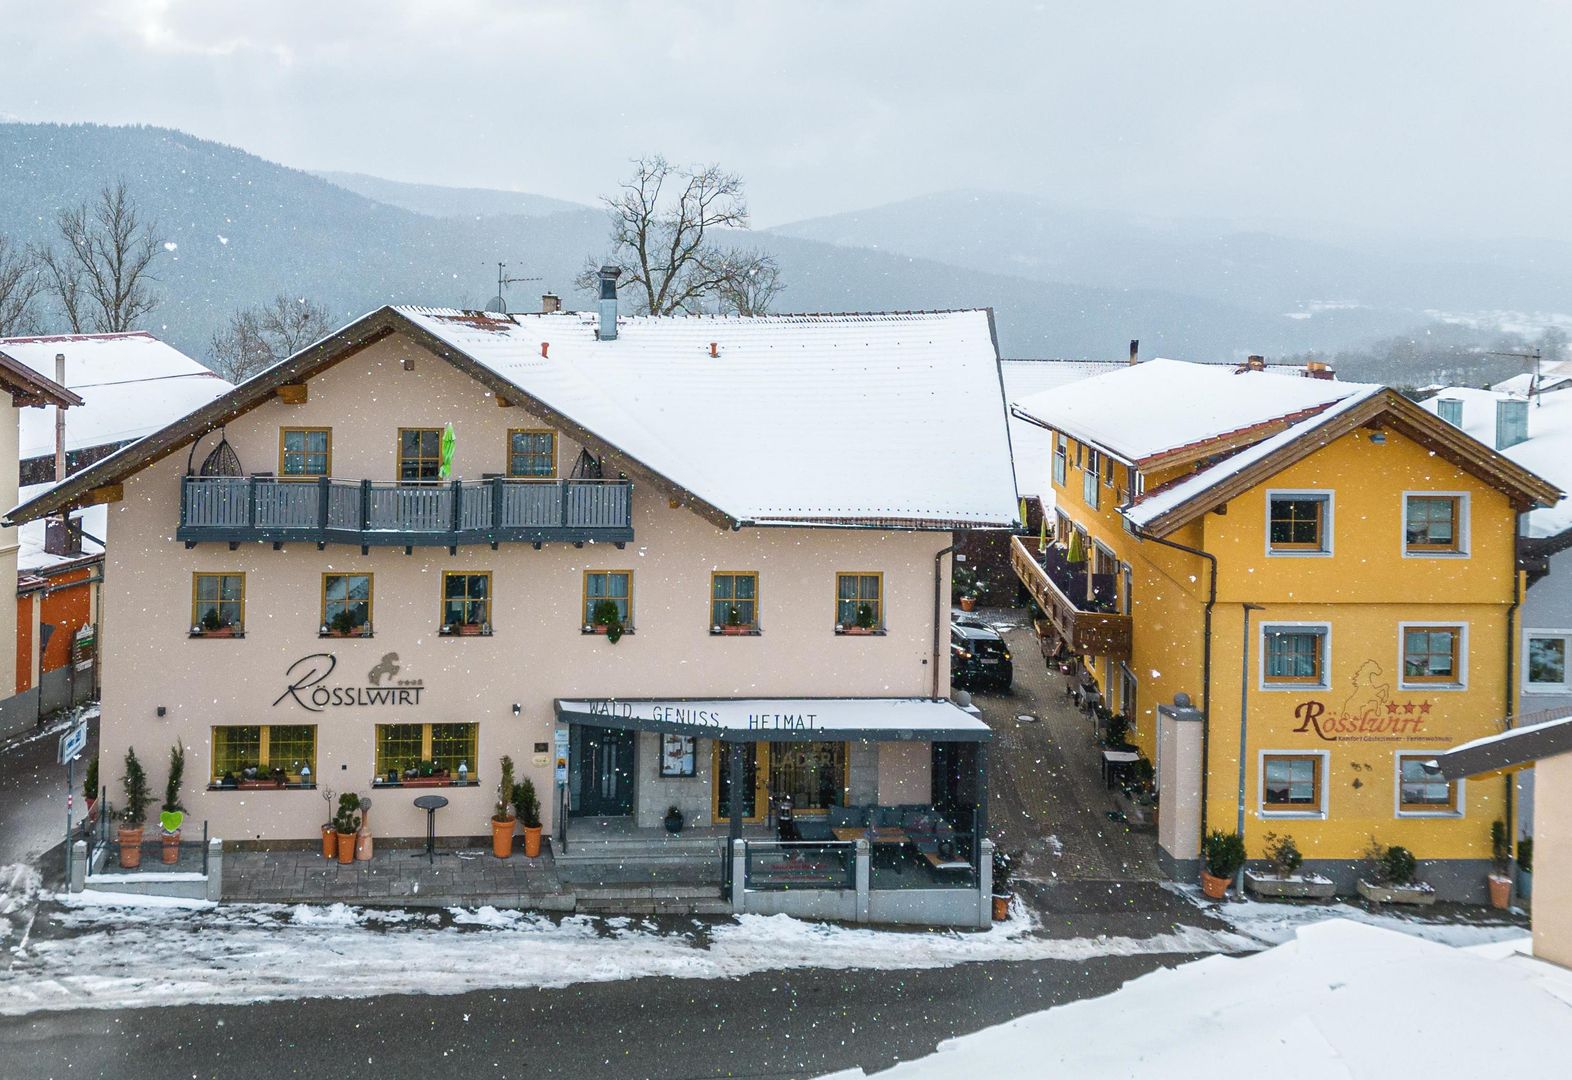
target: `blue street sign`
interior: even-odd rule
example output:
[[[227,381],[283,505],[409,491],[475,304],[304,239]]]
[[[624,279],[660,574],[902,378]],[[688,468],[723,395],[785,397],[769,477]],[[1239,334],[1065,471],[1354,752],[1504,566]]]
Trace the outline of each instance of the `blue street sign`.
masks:
[[[74,760],[84,749],[88,740],[88,726],[85,720],[60,737],[58,749],[58,764],[67,764]]]

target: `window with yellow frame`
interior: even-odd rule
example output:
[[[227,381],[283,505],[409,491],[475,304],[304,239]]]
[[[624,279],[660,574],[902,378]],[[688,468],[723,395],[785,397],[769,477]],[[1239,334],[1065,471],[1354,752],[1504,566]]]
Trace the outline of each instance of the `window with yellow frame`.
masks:
[[[840,634],[865,634],[881,632],[884,628],[882,586],[882,572],[846,572],[837,574],[836,597],[836,632]]]
[[[327,476],[331,474],[331,428],[286,427],[280,429],[279,475],[286,478]]]
[[[585,627],[591,629],[597,626],[609,625],[599,610],[604,603],[615,607],[624,633],[632,629],[631,586],[632,572],[623,570],[590,570],[584,572],[583,585],[582,608]]]
[[[759,581],[757,572],[712,572],[711,599],[711,632],[719,634],[749,634],[758,632]]]
[[[408,723],[376,725],[375,737],[376,784],[458,785],[462,776],[466,784],[475,784],[478,744],[478,723]]]
[[[443,575],[442,586],[441,633],[462,636],[483,635],[491,633],[491,611],[492,577],[490,571],[445,571]]]
[[[199,637],[237,637],[244,631],[245,575],[239,572],[193,572],[191,635]]]
[[[369,574],[323,573],[322,578],[321,635],[337,637],[371,636],[372,628],[373,575]]]
[[[400,482],[413,483],[441,480],[441,450],[442,428],[400,428],[398,434],[397,476]]]
[[[212,754],[210,782],[213,787],[232,787],[244,782],[264,781],[281,771],[287,785],[315,784],[317,729],[315,725],[222,725],[212,727]]]
[[[510,429],[508,434],[507,476],[521,478],[555,478],[557,471],[557,445],[555,432],[547,429]]]

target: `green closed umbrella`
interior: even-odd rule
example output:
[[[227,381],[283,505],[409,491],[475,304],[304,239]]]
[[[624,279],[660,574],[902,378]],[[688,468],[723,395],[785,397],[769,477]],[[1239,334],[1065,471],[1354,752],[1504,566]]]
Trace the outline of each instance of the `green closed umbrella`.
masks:
[[[1087,558],[1081,541],[1079,531],[1072,530],[1068,546],[1067,561],[1072,564],[1084,562]]]
[[[448,479],[452,476],[455,441],[455,435],[452,424],[448,423],[444,428],[441,438],[440,449],[440,463],[439,474],[441,479]]]

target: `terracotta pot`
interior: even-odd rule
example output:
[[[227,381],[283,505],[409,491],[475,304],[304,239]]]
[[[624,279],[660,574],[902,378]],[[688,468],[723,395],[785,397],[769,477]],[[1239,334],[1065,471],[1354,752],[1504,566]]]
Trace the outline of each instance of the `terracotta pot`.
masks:
[[[324,826],[321,831],[322,839],[322,855],[324,859],[332,859],[336,857],[337,847],[335,830],[330,826]]]
[[[493,818],[491,823],[493,850],[494,856],[500,859],[506,859],[512,854],[515,819],[500,820]]]
[[[1230,878],[1214,876],[1207,871],[1203,869],[1200,876],[1204,895],[1212,899],[1224,900],[1231,882]]]
[[[1496,909],[1504,910],[1509,908],[1511,902],[1512,880],[1508,877],[1491,874],[1487,879],[1491,906]]]
[[[483,627],[479,624],[457,624],[455,631],[458,636],[481,636]]]
[[[525,826],[523,830],[524,836],[524,852],[527,857],[535,858],[540,856],[541,848],[542,826]]]
[[[1008,896],[996,896],[992,896],[992,921],[997,922],[1009,921],[1009,908],[1012,898]]]
[[[959,604],[963,612],[970,612],[974,611],[976,604],[976,600],[974,597],[964,596],[959,599]]]
[[[172,865],[178,862],[181,837],[178,829],[174,833],[165,832],[161,834],[161,860],[163,864]]]
[[[339,864],[348,865],[354,862],[356,838],[358,834],[352,833],[335,833],[336,839],[337,857]]]
[[[141,845],[143,838],[143,830],[142,826],[132,827],[118,827],[117,834],[119,849],[119,864],[122,868],[133,869],[139,867],[141,858]]]

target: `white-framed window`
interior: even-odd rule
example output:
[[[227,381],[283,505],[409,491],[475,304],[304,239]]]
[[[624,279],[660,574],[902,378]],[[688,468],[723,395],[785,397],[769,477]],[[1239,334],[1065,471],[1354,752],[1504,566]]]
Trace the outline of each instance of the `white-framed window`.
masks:
[[[1055,485],[1062,487],[1067,483],[1068,445],[1066,437],[1061,433],[1055,432],[1053,437],[1054,441],[1054,448],[1052,462],[1052,478]]]
[[[1325,751],[1262,750],[1258,755],[1259,777],[1258,812],[1262,819],[1324,819],[1327,815],[1327,791],[1330,753]]]
[[[1403,496],[1403,553],[1405,557],[1466,557],[1469,553],[1469,493],[1457,491],[1404,491]]]
[[[1528,693],[1572,693],[1572,680],[1569,676],[1569,664],[1572,660],[1572,629],[1524,629],[1523,692]]]
[[[1268,490],[1266,501],[1266,552],[1268,556],[1309,557],[1331,556],[1333,549],[1333,493],[1325,490]]]
[[[1259,689],[1268,691],[1283,690],[1326,689],[1329,685],[1331,638],[1331,625],[1323,622],[1269,622],[1261,625],[1259,635],[1260,668]]]
[[[1461,690],[1467,687],[1467,651],[1468,627],[1466,623],[1452,622],[1401,622],[1399,626],[1398,640],[1399,654],[1399,687],[1408,690]]]
[[[1121,662],[1119,666],[1120,702],[1120,710],[1125,716],[1128,722],[1128,733],[1133,735],[1138,733],[1139,711],[1139,696],[1138,681],[1128,664]]]
[[[1434,760],[1436,752],[1398,752],[1394,754],[1395,817],[1462,817],[1464,780],[1449,781],[1427,763]]]
[[[1082,479],[1083,495],[1083,500],[1088,507],[1095,509],[1099,508],[1100,502],[1098,479],[1101,466],[1101,456],[1099,452],[1088,448],[1084,462]]]

